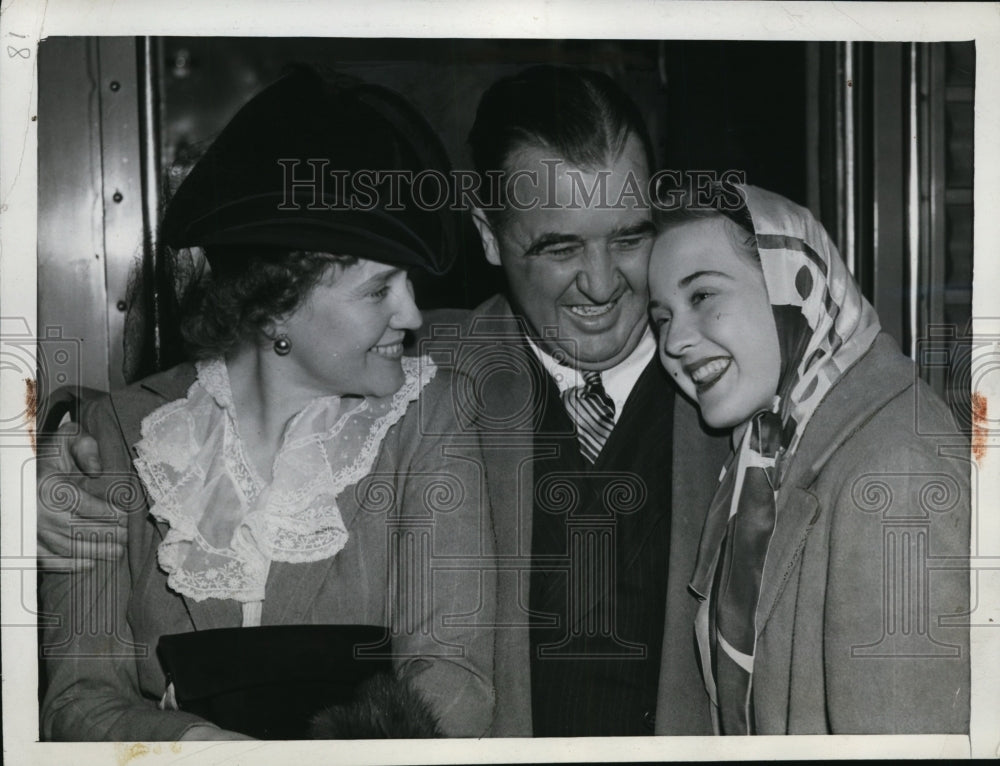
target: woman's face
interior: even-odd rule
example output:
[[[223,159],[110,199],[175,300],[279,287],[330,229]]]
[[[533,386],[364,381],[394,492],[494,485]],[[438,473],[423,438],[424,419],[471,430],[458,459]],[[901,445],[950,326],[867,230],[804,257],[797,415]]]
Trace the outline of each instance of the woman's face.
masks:
[[[387,396],[398,390],[404,381],[401,363],[405,330],[418,328],[423,320],[414,300],[412,286],[406,272],[400,268],[361,258],[357,263],[343,268],[332,268],[311,291],[295,312],[277,324],[276,331],[286,334],[292,343],[292,350],[284,360],[290,386],[319,395]]]
[[[758,411],[769,408],[778,386],[780,370],[780,349],[775,322],[760,265],[739,245],[746,235],[729,219],[719,217],[687,222],[666,231],[657,238],[652,252],[649,277],[651,321],[657,332],[660,361],[681,389],[698,404],[705,422],[713,428],[731,428],[744,423]]]

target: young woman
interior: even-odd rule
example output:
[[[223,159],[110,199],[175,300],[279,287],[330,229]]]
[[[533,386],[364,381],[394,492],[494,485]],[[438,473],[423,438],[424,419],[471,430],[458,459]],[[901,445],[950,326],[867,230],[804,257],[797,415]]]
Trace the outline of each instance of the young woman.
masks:
[[[690,589],[701,602],[695,627],[702,670],[717,732],[725,734],[966,732],[969,713],[968,629],[961,626],[969,604],[968,582],[970,474],[967,447],[946,406],[920,379],[861,294],[829,237],[808,211],[771,192],[748,186],[736,189],[743,205],[721,211],[686,208],[666,213],[650,263],[651,320],[657,330],[660,360],[682,391],[696,402],[708,426],[731,430],[733,450],[704,523]]]
[[[452,736],[482,736],[492,720],[492,617],[495,599],[490,573],[430,572],[433,556],[492,556],[489,509],[481,506],[476,442],[462,441],[445,374],[427,359],[402,357],[403,334],[421,324],[407,270],[446,268],[450,225],[441,213],[420,208],[401,184],[393,198],[369,192],[368,203],[353,206],[330,185],[287,182],[285,166],[353,171],[448,169],[443,150],[427,124],[397,94],[363,83],[332,85],[303,69],[260,92],[237,114],[180,186],[166,213],[160,234],[170,247],[201,247],[211,268],[188,302],[182,324],[192,360],[83,407],[82,427],[97,438],[106,479],[124,480],[138,500],[129,516],[126,560],[70,573],[46,573],[40,587],[41,609],[62,619],[45,632],[46,688],[41,713],[44,740],[141,740],[220,739],[240,737],[183,708],[154,651],[161,636],[237,627],[237,643],[262,626],[346,624],[389,627],[394,674],[428,710],[433,729]],[[300,643],[277,645],[264,640],[269,657],[237,671],[246,690],[285,667],[324,660],[325,644],[309,657]],[[476,614],[476,625],[447,621],[447,616]],[[260,693],[247,708],[276,703]],[[201,676],[216,673],[210,658],[202,660]]]

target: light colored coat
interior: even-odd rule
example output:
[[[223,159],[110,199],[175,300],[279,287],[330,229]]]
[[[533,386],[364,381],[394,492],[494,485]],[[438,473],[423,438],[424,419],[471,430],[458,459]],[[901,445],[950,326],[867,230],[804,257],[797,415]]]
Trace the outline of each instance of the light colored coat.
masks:
[[[943,402],[916,376],[914,366],[884,333],[831,390],[812,417],[777,496],[776,523],[762,575],[752,693],[758,734],[967,733],[969,710],[969,631],[962,624],[969,607],[970,466],[968,446]],[[664,674],[684,673],[683,668],[664,665]],[[676,544],[697,545],[698,536]]]
[[[442,561],[471,560],[472,568],[435,571],[426,608],[395,613],[406,627],[393,636],[394,662],[439,714],[443,732],[456,736],[481,736],[493,719],[493,662],[494,576],[490,567],[476,567],[476,561],[493,561],[493,540],[477,443],[458,432],[448,395],[452,388],[447,371],[439,371],[401,420],[387,432],[370,477],[378,483],[355,485],[368,493],[345,490],[337,500],[350,537],[345,547],[334,557],[308,564],[273,563],[269,572],[261,624],[389,624],[388,598],[397,565],[389,546],[390,530],[401,525],[428,531],[427,547],[415,546],[414,568],[426,572]],[[193,367],[184,364],[84,407],[82,426],[97,438],[107,472],[93,490],[112,493],[120,505],[132,494],[126,559],[79,575],[45,574],[39,598],[44,612],[58,615],[63,624],[46,629],[48,689],[42,705],[42,738],[61,740],[175,740],[200,719],[187,713],[156,709],[166,683],[154,652],[159,635],[241,625],[241,609],[236,601],[211,599],[199,602],[170,592],[155,557],[166,526],[151,518],[131,462],[130,449],[138,440],[142,417],[161,405],[184,396],[194,377]]]

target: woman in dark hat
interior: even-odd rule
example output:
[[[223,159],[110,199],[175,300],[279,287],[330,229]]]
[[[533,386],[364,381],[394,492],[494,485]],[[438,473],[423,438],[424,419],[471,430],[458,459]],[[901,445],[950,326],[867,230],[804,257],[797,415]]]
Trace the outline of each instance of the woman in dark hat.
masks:
[[[494,614],[490,572],[432,572],[432,557],[484,558],[492,556],[488,509],[481,507],[476,441],[464,439],[449,399],[447,373],[423,357],[403,357],[404,334],[422,323],[407,272],[416,267],[439,273],[447,268],[454,227],[448,211],[426,209],[407,179],[420,171],[448,172],[444,151],[426,123],[395,93],[364,83],[332,85],[309,70],[297,70],[254,97],[225,128],[178,189],[164,218],[160,236],[171,248],[201,247],[211,271],[187,298],[182,329],[192,360],[84,407],[81,425],[97,438],[106,474],[121,477],[140,499],[128,520],[127,558],[114,566],[45,575],[40,590],[41,608],[68,625],[106,625],[111,629],[48,629],[45,638],[48,684],[42,706],[43,739],[173,740],[241,737],[225,727],[268,737],[306,731],[304,722],[277,724],[284,715],[312,713],[319,702],[350,702],[344,690],[379,667],[391,667],[388,680],[366,686],[382,698],[354,700],[371,725],[348,736],[482,735],[492,721],[492,631],[466,624],[490,625]],[[276,626],[371,625],[323,634],[280,630]],[[349,719],[337,712],[320,733],[335,737],[337,722]],[[475,615],[459,626],[447,615]]]

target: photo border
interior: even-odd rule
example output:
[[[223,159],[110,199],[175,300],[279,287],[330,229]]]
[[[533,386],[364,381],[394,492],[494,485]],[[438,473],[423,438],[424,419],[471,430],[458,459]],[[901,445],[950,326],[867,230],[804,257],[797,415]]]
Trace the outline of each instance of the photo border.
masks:
[[[0,5],[0,205],[0,308],[6,334],[23,325],[32,337],[37,333],[36,279],[37,167],[37,43],[46,36],[209,36],[587,38],[879,41],[976,41],[974,237],[974,335],[1000,337],[1000,322],[996,302],[1000,271],[1000,179],[1000,4],[994,3],[659,2],[462,2],[439,0],[352,3],[253,1],[238,4],[221,0],[154,2],[4,0]],[[92,744],[36,743],[37,720],[37,633],[23,618],[35,613],[34,492],[22,485],[25,465],[34,455],[27,422],[22,432],[0,433],[0,495],[3,499],[0,532],[4,750],[9,763],[126,763],[141,755],[143,764],[207,762],[271,763],[312,758],[349,763],[591,761],[883,757],[996,757],[1000,742],[1000,633],[984,627],[972,630],[972,718],[970,736],[860,736],[731,738],[655,737],[403,742],[104,743]],[[993,513],[1000,490],[1000,436],[995,429],[985,433],[985,449],[979,462],[978,541],[1000,541],[1000,513]],[[981,565],[973,557],[982,599],[994,604],[993,619],[1000,628],[1000,552],[980,548]],[[2,404],[4,413],[26,408],[25,388],[4,378]],[[1000,374],[980,377],[977,391],[989,402],[1000,402]]]

